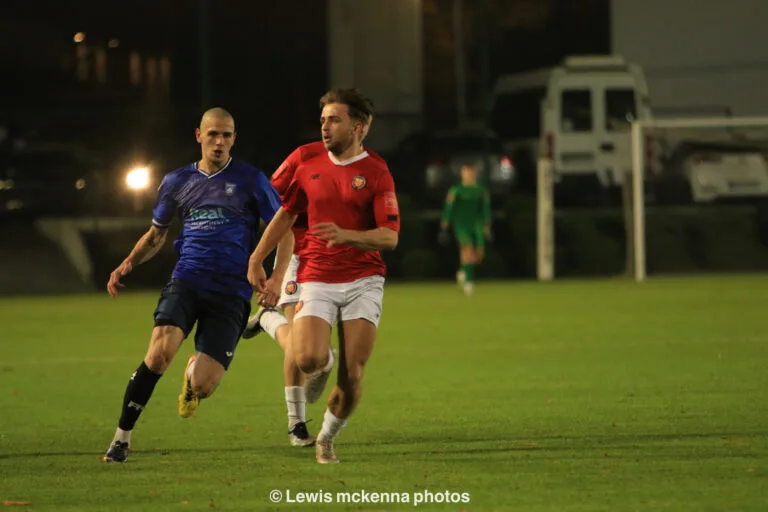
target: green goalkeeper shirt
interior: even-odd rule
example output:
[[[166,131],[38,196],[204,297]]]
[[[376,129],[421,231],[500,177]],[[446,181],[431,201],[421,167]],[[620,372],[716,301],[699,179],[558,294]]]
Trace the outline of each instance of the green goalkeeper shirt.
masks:
[[[491,223],[491,217],[490,198],[487,190],[482,185],[469,185],[457,184],[450,188],[447,196],[442,217],[442,221],[453,225],[456,229],[480,227]]]

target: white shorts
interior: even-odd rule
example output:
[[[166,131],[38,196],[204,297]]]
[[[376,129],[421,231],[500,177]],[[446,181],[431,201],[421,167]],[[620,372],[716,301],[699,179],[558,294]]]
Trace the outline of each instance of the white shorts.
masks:
[[[303,283],[299,302],[297,306],[295,318],[307,316],[313,316],[321,318],[331,325],[335,324],[338,320],[344,321],[364,318],[378,327],[382,312],[384,277],[380,276],[370,276],[347,283],[333,283],[311,282]]]
[[[297,282],[297,271],[299,264],[299,258],[295,253],[291,258],[282,283],[281,294],[277,306],[282,309],[289,305],[297,303],[298,304],[302,286]]]

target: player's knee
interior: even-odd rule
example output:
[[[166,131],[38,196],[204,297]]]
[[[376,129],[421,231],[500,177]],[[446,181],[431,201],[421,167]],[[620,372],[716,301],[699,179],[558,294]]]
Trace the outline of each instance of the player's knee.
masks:
[[[174,352],[166,348],[161,344],[155,344],[149,351],[145,359],[145,363],[150,370],[158,374],[162,374],[167,370],[171,363],[174,356]]]
[[[296,364],[303,373],[308,374],[313,373],[322,368],[322,361],[316,355],[309,353],[303,352],[295,355]]]
[[[145,358],[145,363],[153,372],[161,374],[165,372],[172,362],[181,339],[183,339],[183,335],[178,327],[172,326],[159,326],[154,329],[149,349]]]

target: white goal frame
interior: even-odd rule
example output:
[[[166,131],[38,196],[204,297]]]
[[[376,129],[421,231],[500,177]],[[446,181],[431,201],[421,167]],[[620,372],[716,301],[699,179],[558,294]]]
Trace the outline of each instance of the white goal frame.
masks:
[[[633,121],[631,126],[632,166],[632,222],[634,239],[632,244],[633,256],[634,278],[636,282],[642,282],[647,278],[646,265],[644,182],[646,165],[645,158],[646,153],[644,133],[646,129],[661,128],[744,128],[759,126],[768,126],[768,116],[745,116],[743,117],[677,118],[654,119]]]
[[[631,126],[631,146],[632,150],[631,167],[632,184],[631,189],[631,223],[626,222],[627,227],[631,226],[632,241],[627,243],[628,251],[632,251],[632,265],[635,282],[643,282],[647,276],[646,266],[645,197],[644,182],[646,163],[645,130],[656,128],[746,128],[758,126],[768,127],[768,116],[743,116],[745,117],[669,118],[632,121]],[[539,158],[537,165],[537,277],[539,281],[551,281],[555,274],[554,263],[555,259],[554,220],[555,216],[554,195],[554,164],[551,159]]]

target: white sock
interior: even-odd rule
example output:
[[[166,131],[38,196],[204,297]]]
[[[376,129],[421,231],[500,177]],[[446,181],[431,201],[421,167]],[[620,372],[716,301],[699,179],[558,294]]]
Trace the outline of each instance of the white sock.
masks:
[[[318,440],[323,439],[334,439],[347,424],[347,420],[340,419],[333,415],[330,410],[326,410],[321,430],[317,437]]]
[[[127,442],[130,445],[132,431],[127,431],[122,429],[118,427],[116,430],[115,435],[113,441]]]
[[[330,347],[329,350],[329,359],[327,363],[322,370],[322,371],[326,372],[330,371],[333,367],[335,363],[335,360],[333,351]]]
[[[277,341],[277,329],[283,325],[289,324],[286,318],[278,312],[269,310],[263,313],[259,321],[260,324],[264,330],[271,338]]]
[[[299,422],[306,422],[306,404],[305,391],[302,386],[292,386],[290,387],[285,387],[285,398],[287,407],[289,431]]]

